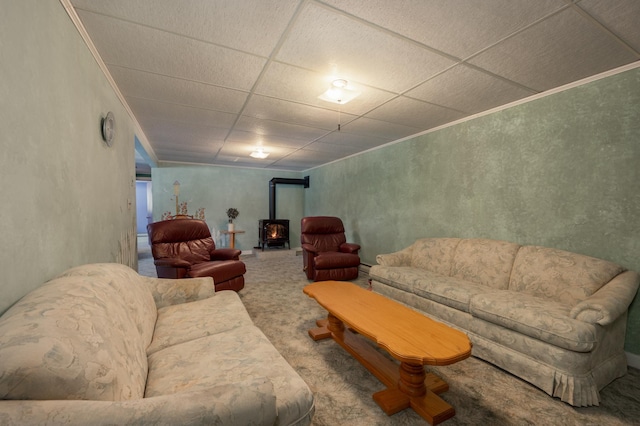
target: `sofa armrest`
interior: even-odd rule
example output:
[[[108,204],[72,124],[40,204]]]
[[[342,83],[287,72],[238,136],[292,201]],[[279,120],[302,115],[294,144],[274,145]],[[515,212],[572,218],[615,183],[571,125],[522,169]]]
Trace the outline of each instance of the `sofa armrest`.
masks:
[[[250,381],[217,386],[210,388],[173,394],[127,401],[55,400],[0,400],[0,422],[4,425],[47,424],[82,425],[146,424],[163,425],[241,424],[275,424],[277,418],[275,393],[271,382],[265,378],[258,378]]]
[[[239,260],[239,256],[241,255],[241,250],[228,248],[222,248],[218,249],[210,250],[210,256],[211,260]]]
[[[185,260],[177,258],[160,258],[154,260],[154,265],[159,266],[179,268],[190,268],[191,264]]]
[[[353,243],[342,243],[339,248],[340,252],[353,254],[357,254],[361,246],[357,244]]]
[[[215,290],[213,278],[209,277],[175,279],[157,278],[141,276],[152,293],[155,302],[158,309],[167,306],[190,302],[205,299],[214,295]]]
[[[570,317],[579,320],[589,323],[604,325],[610,324],[626,311],[636,295],[640,281],[640,275],[634,271],[627,271],[620,274],[613,279],[588,298],[578,303],[570,312]]]
[[[413,249],[413,245],[397,252],[386,254],[378,254],[376,257],[376,261],[379,265],[390,266],[411,266],[411,261]]]

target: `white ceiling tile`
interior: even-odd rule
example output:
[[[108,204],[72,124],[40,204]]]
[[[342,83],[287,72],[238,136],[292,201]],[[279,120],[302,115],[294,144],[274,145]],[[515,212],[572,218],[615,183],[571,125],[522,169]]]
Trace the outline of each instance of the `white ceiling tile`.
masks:
[[[110,72],[114,79],[119,82],[118,87],[125,96],[165,102],[219,111],[236,113],[240,112],[249,93],[205,84],[148,73],[120,67],[112,66]]]
[[[223,140],[217,139],[211,135],[204,135],[193,130],[188,133],[180,132],[161,133],[154,130],[153,135],[154,148],[169,150],[204,150],[207,152],[216,153],[223,147]]]
[[[230,157],[234,156],[243,158],[247,161],[260,163],[262,164],[275,161],[294,152],[296,149],[270,146],[266,146],[262,147],[263,151],[270,154],[266,159],[255,159],[249,155],[259,147],[254,144],[247,144],[239,142],[237,143],[226,143],[221,149],[218,155],[222,157],[226,156]],[[258,160],[260,161],[253,161]]]
[[[277,60],[312,70],[324,75],[331,75],[393,92],[399,93],[410,88],[454,63],[450,60],[435,54],[415,44],[368,26],[310,2],[303,12],[278,53]]]
[[[241,131],[237,130],[233,130],[229,135],[227,139],[228,142],[242,144],[251,144],[255,146],[262,145],[264,144],[265,138],[264,136],[251,132]]]
[[[261,136],[278,138],[294,138],[308,140],[314,140],[326,134],[329,130],[305,126],[264,119],[242,115],[238,121],[234,129],[254,133]]]
[[[275,165],[286,166],[291,166],[307,168],[314,167],[340,158],[340,156],[331,153],[308,150],[298,150],[276,162]]]
[[[160,145],[159,151],[166,153],[172,152],[173,153],[178,152],[187,154],[192,155],[203,155],[212,157],[216,155],[220,149],[220,146],[216,144],[213,144],[209,146],[201,145],[188,144],[184,144],[176,149],[176,145],[168,145],[166,146]]]
[[[462,118],[465,114],[450,109],[404,97],[399,97],[383,105],[371,113],[367,115],[367,117],[391,123],[396,123],[410,127],[426,129],[436,127],[442,124]]]
[[[315,104],[319,103],[317,97],[321,93],[329,86],[330,82],[325,80],[325,75],[285,64],[277,62],[270,63],[261,80],[255,89],[255,93],[261,95],[309,104]]]
[[[280,137],[259,135],[254,133],[235,130],[227,137],[227,142],[251,144],[254,146],[262,146],[267,150],[274,147],[294,149],[301,148],[308,144],[310,140],[288,137]]]
[[[216,157],[215,164],[222,166],[236,167],[249,168],[271,168],[271,164],[267,161],[263,160],[257,161],[249,157],[249,158],[220,156]]]
[[[536,90],[543,91],[632,62],[636,59],[631,53],[593,24],[572,9],[568,9],[552,17],[503,42],[472,59],[471,63]]]
[[[80,12],[80,17],[100,52],[103,60],[109,65],[115,65],[175,77],[213,84],[240,90],[250,90],[266,62],[263,58],[173,34],[87,12]]]
[[[342,130],[349,133],[378,137],[393,140],[400,139],[413,134],[419,133],[422,128],[417,128],[389,122],[374,119],[365,117],[361,117],[342,126]]]
[[[468,113],[476,113],[535,94],[534,91],[526,90],[520,87],[465,65],[457,65],[425,83],[406,93],[406,96]]]
[[[154,141],[154,149],[158,155],[160,152],[167,153],[171,153],[188,152],[192,154],[196,153],[203,154],[203,158],[207,158],[208,161],[213,160],[223,145],[221,141],[215,142],[207,142],[202,140],[198,141],[193,138],[185,138],[181,136],[172,139],[171,135],[162,135]],[[170,160],[170,158],[157,158],[164,160]]]
[[[462,59],[498,41],[512,33],[556,10],[568,4],[563,0],[484,0],[480,1],[458,0],[395,0],[391,3],[387,0],[325,0],[326,3],[368,21],[453,56]]]
[[[343,144],[334,144],[317,141],[310,144],[303,149],[306,151],[315,151],[323,153],[328,153],[332,155],[336,155],[336,158],[354,154],[360,151],[361,149],[353,145]]]
[[[619,0],[615,1],[607,0],[583,0],[577,5],[586,11],[613,32],[617,36],[634,48],[637,53],[640,53],[640,31],[638,31],[640,24],[640,1],[636,0]]]
[[[227,143],[218,151],[217,156],[218,159],[228,159],[232,157],[243,158],[248,162],[254,159],[248,155],[256,149],[253,146],[236,143],[231,144]]]
[[[72,0],[73,5],[78,8],[97,12],[122,19],[139,23],[197,39],[227,46],[266,57],[271,53],[294,13],[299,2],[295,0],[240,0],[228,1],[190,0],[186,6],[184,1],[168,0],[131,0],[111,1]]]
[[[169,122],[191,123],[197,125],[224,128],[228,128],[235,122],[236,114],[198,108],[138,98],[128,97],[127,102],[136,116],[152,118]]]
[[[178,145],[183,148],[187,145],[196,147],[199,146],[212,147],[216,150],[221,148],[228,130],[221,128],[214,128],[206,126],[196,126],[190,123],[172,123],[150,119],[142,120],[141,124],[146,136],[155,147],[168,147],[172,144]]]
[[[196,150],[186,149],[170,149],[158,148],[157,154],[160,161],[173,161],[182,162],[201,163],[204,159],[208,161],[213,161],[215,157],[215,152],[204,152]]]
[[[344,131],[334,131],[318,140],[320,142],[330,144],[335,144],[348,145],[362,149],[369,149],[392,141],[394,139],[376,137],[372,136],[358,134],[354,134]]]
[[[344,113],[340,114],[335,111],[262,96],[254,95],[249,101],[244,111],[244,114],[255,118],[278,121],[293,124],[329,130],[336,128],[340,119],[345,121],[352,120],[355,116]]]
[[[318,161],[310,160],[307,161],[303,160],[294,160],[286,158],[272,164],[269,168],[277,169],[282,170],[305,170],[320,166],[320,165],[324,164]]]

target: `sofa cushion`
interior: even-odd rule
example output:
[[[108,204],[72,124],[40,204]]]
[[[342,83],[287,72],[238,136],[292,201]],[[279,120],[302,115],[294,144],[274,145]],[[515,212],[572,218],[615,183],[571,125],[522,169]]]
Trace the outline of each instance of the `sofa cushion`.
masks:
[[[176,393],[188,390],[204,389],[215,386],[234,383],[260,377],[268,377],[272,382],[276,397],[278,424],[283,425],[294,424],[314,411],[313,395],[307,385],[272,345],[264,334],[256,326],[246,326],[169,347],[149,355],[149,372],[145,397],[151,397]]]
[[[143,398],[147,373],[146,347],[124,300],[108,278],[101,276],[71,276],[54,279],[26,295],[5,313],[0,320],[0,399],[80,399],[116,401]]]
[[[453,257],[457,246],[461,240],[457,238],[426,238],[417,240],[413,245],[411,262],[411,266],[437,273],[446,276],[450,276]]]
[[[253,324],[247,312],[238,295],[235,291],[220,291],[211,297],[198,301],[173,305],[159,309],[153,341],[147,349],[148,355],[170,346],[239,327]]]
[[[151,342],[153,336],[157,312],[157,308],[152,294],[145,282],[139,274],[128,266],[116,263],[97,263],[95,264],[86,264],[69,269],[60,275],[60,277],[71,276],[103,277],[107,278],[109,283],[118,293],[123,300],[125,305],[136,325],[145,346]]]
[[[507,289],[509,285],[509,280],[514,260],[520,246],[514,243],[503,241],[483,239],[462,239],[456,248],[452,265],[451,276],[464,280],[480,284],[495,289]]]
[[[601,287],[625,269],[611,262],[587,256],[551,248],[536,246],[523,246],[518,252],[515,259],[508,290],[522,292],[564,304],[570,308],[593,294]]]
[[[592,350],[597,342],[597,331],[594,325],[570,318],[569,314],[570,308],[563,304],[523,293],[517,294],[507,290],[478,294],[471,297],[469,308],[470,313],[474,316],[559,347],[578,352],[588,352]]]
[[[413,293],[417,281],[428,279],[431,277],[439,277],[443,275],[409,266],[403,267],[390,267],[378,265],[373,265],[369,272],[369,276],[373,279],[398,289]]]
[[[474,295],[487,292],[487,288],[479,284],[451,277],[447,277],[435,274],[430,274],[430,276],[415,281],[413,288],[413,293],[419,296],[459,310],[465,312],[469,312],[469,306],[470,298]]]

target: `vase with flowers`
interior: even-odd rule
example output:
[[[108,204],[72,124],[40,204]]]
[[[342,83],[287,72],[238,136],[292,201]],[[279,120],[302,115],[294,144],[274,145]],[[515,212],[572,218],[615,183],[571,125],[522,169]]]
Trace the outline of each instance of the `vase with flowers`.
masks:
[[[238,217],[239,213],[237,209],[235,208],[229,208],[226,213],[229,219],[228,224],[228,231],[230,232],[234,231],[234,225],[233,220]]]

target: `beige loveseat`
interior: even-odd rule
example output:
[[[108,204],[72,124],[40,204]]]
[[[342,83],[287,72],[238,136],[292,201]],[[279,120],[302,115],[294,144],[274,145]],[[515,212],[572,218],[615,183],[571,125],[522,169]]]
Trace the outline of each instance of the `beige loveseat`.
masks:
[[[425,238],[396,253],[377,255],[377,264],[369,269],[374,291],[402,302],[439,321],[466,332],[473,343],[473,355],[490,362],[535,385],[549,394],[575,406],[599,405],[599,390],[628,371],[624,347],[627,312],[639,286],[639,274],[610,262],[565,251],[537,246],[522,246],[509,242],[483,239]]]
[[[305,425],[310,423],[314,410],[314,398],[308,386],[253,323],[235,291],[215,292],[212,278],[171,280],[145,277],[120,264],[90,264],[71,269],[23,297],[0,318],[0,425],[49,424],[97,425],[116,424],[192,425],[199,424]]]

